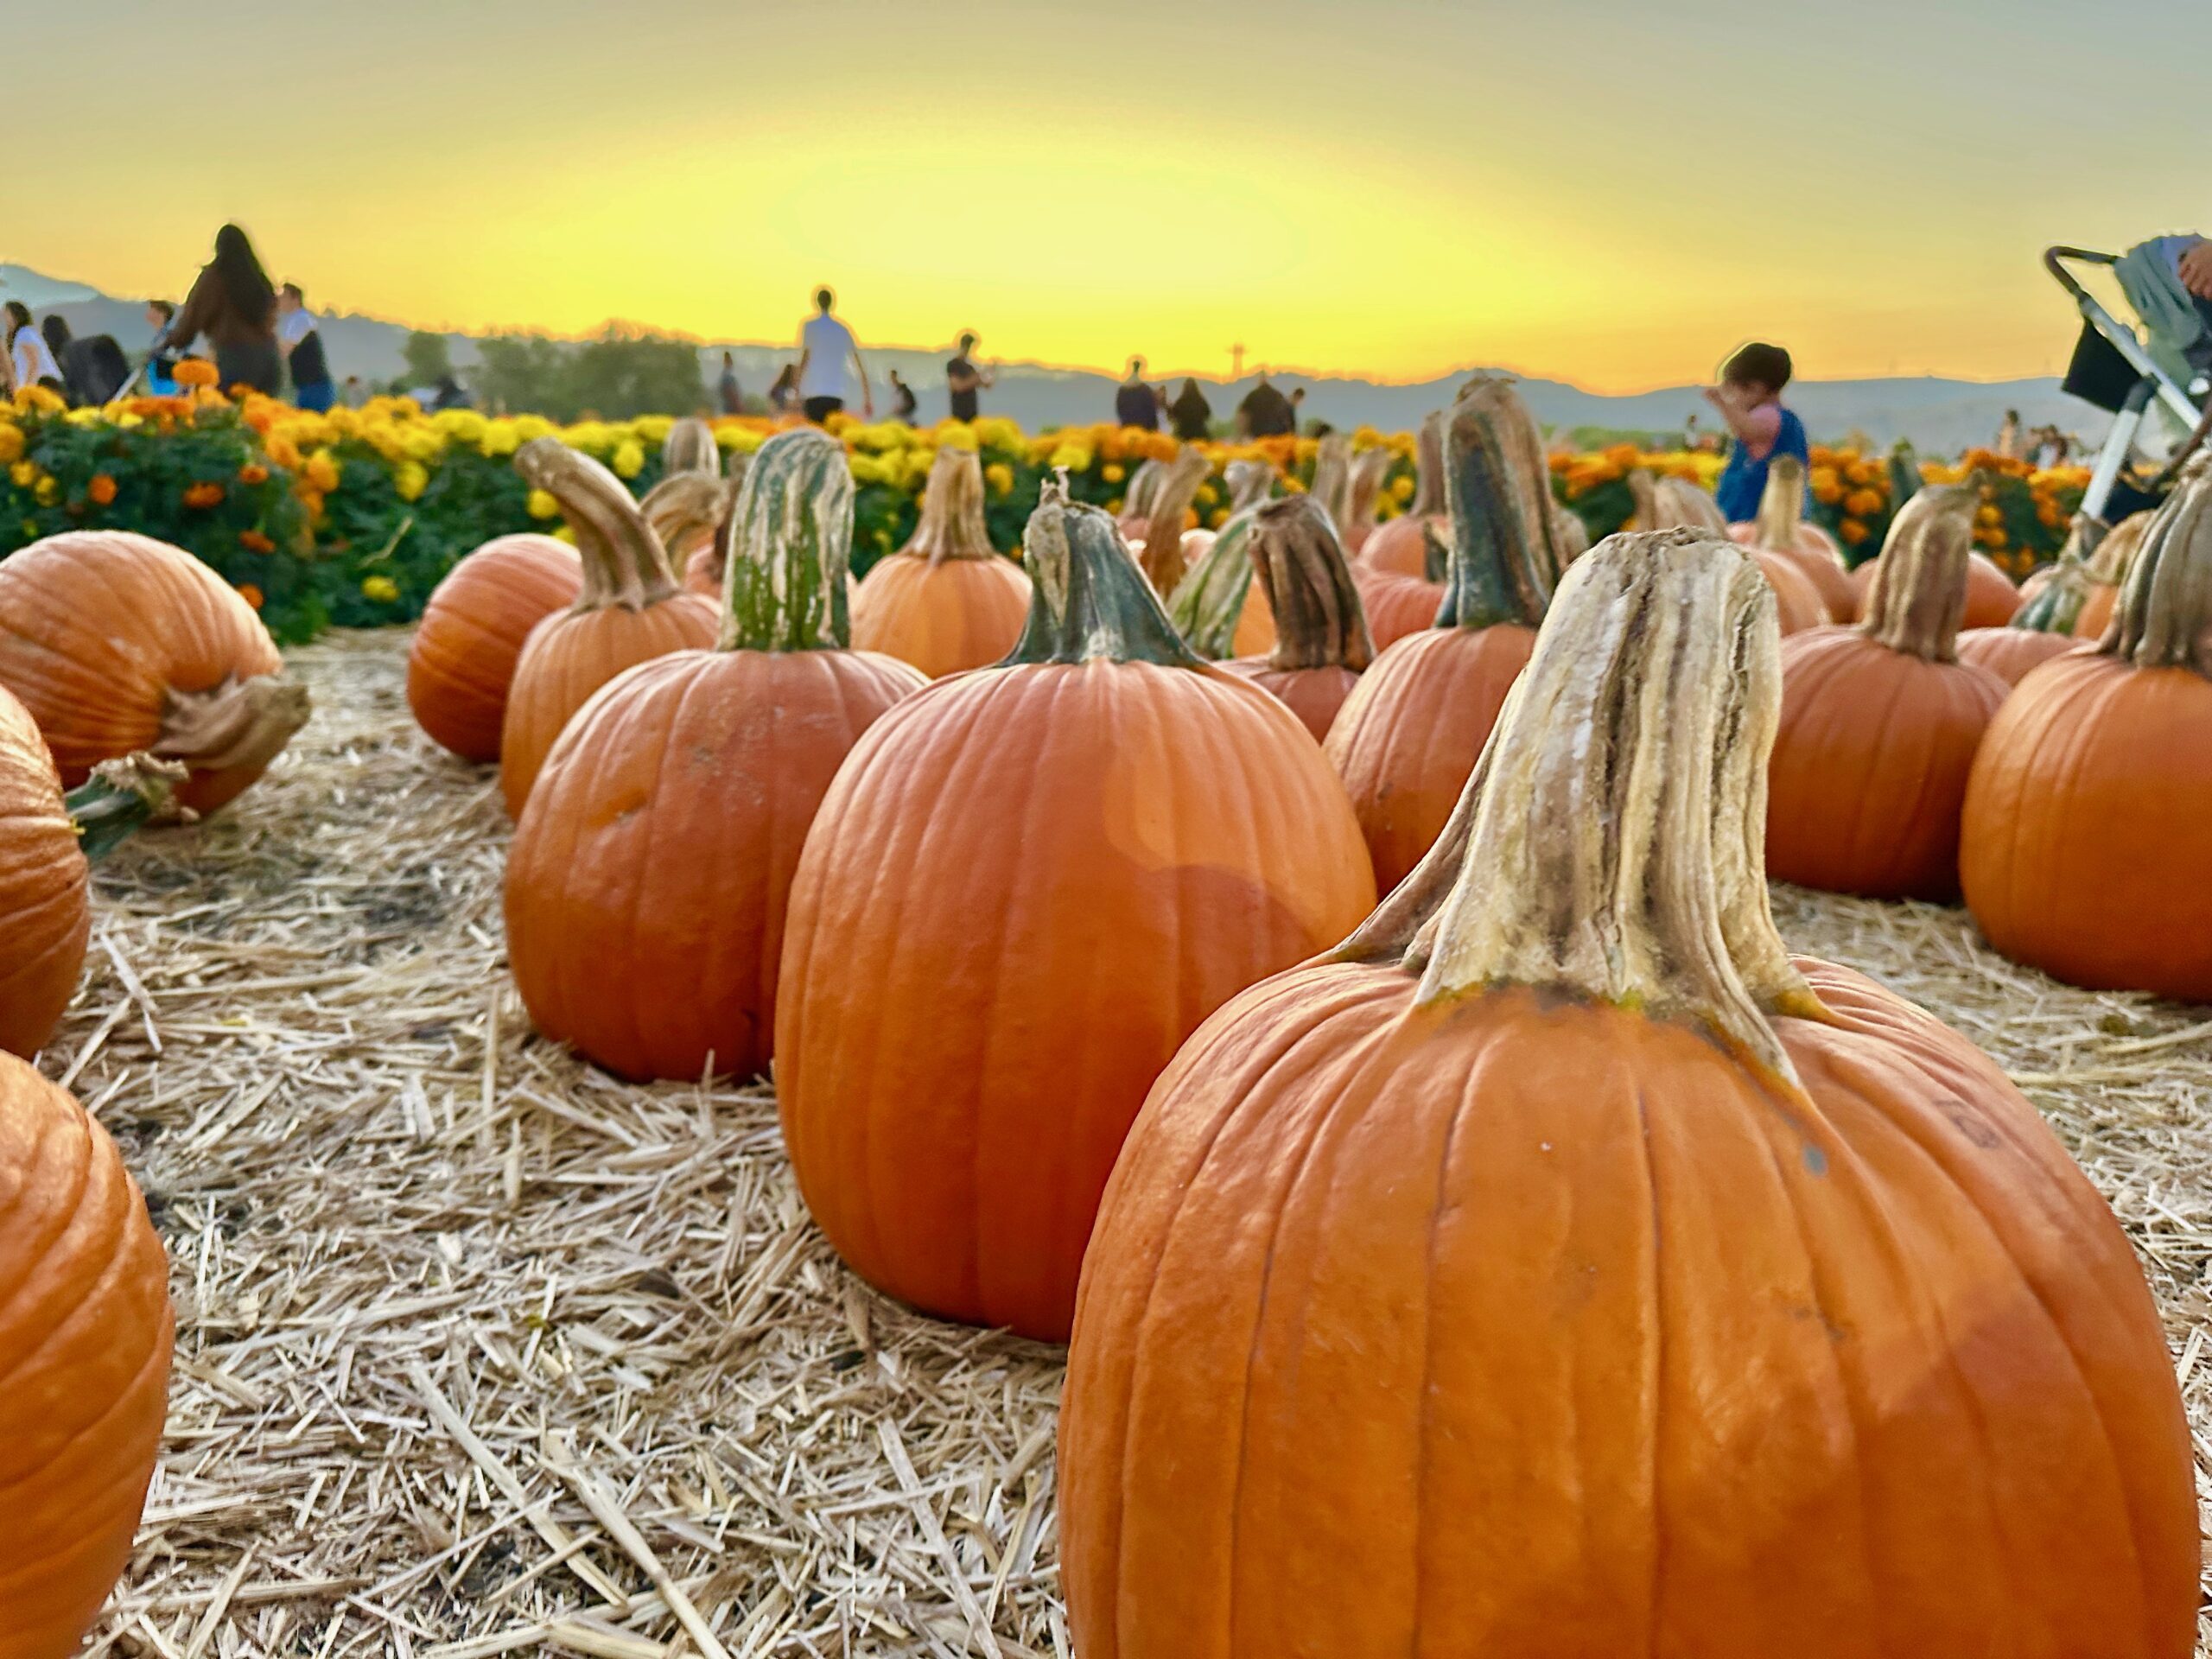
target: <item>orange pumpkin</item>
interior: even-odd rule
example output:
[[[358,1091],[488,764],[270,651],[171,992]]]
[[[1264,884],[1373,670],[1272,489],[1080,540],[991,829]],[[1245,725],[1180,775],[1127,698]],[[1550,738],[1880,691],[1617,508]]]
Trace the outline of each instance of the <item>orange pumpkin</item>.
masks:
[[[709,1071],[747,1077],[768,1068],[775,982],[791,874],[814,813],[853,742],[892,703],[925,683],[915,669],[877,652],[846,650],[843,576],[851,538],[853,483],[840,445],[815,428],[780,432],[761,448],[729,526],[728,607],[715,650],[674,652],[626,670],[598,690],[560,735],[524,807],[510,853],[505,885],[506,937],[515,979],[538,1030],[624,1077],[695,1080]]]
[[[1370,905],[1373,886],[1351,811],[1308,734],[1274,697],[1195,658],[1178,638],[1108,517],[1048,485],[1025,538],[1036,594],[1022,643],[1004,664],[938,682],[894,707],[860,740],[822,804],[792,885],[777,1008],[777,1077],[785,1142],[809,1208],[846,1262],[880,1289],[937,1315],[1063,1340],[1096,1203],[1128,1122],[1183,1037],[1238,989],[1322,948]]]
[[[184,764],[190,776],[175,793],[180,803],[203,816],[228,803],[259,777],[309,716],[308,690],[283,676],[282,660],[264,626],[238,593],[206,565],[178,548],[132,532],[72,531],[35,542],[0,562],[0,684],[20,699],[42,732],[67,787],[83,783],[99,762],[142,752]]]
[[[416,628],[409,655],[406,686],[408,702],[419,725],[433,741],[465,760],[480,763],[497,761],[509,688],[525,639],[540,620],[575,603],[582,586],[582,568],[576,550],[548,535],[515,534],[488,541],[459,562],[435,588]]]
[[[1480,378],[1461,390],[1446,430],[1447,472],[1454,543],[1436,627],[1404,636],[1382,650],[1345,702],[1329,731],[1325,751],[1345,785],[1371,855],[1378,891],[1392,889],[1428,851],[1460,795],[1510,687],[1525,664],[1558,574],[1542,522],[1528,516],[1529,492],[1516,486],[1515,470],[1528,464],[1514,440],[1519,400],[1505,382]],[[1382,576],[1360,590],[1373,615],[1373,582],[1406,580]]]
[[[1382,651],[1408,636],[1433,627],[1446,594],[1451,547],[1433,531],[1423,531],[1424,548],[1428,563],[1423,575],[1406,575],[1379,569],[1363,560],[1354,570],[1354,578],[1376,651]],[[1450,520],[1444,519],[1444,534],[1450,535]]]
[[[989,542],[985,522],[982,474],[976,451],[944,448],[935,456],[915,535],[900,552],[879,561],[861,582],[852,604],[852,641],[861,650],[882,652],[918,667],[930,679],[997,661],[1011,650],[1020,634],[1028,610],[1030,582],[1015,563],[997,554]]]
[[[75,1652],[125,1565],[157,1458],[175,1333],[165,1256],[142,1197],[106,1132],[70,1096],[20,1059],[0,1054],[0,1357],[4,1357],[5,1386],[0,1388],[0,1654],[10,1659],[64,1659]]]
[[[1716,537],[1727,535],[1726,523],[1713,499],[1693,485],[1674,479],[1657,480],[1640,468],[1628,475],[1628,483],[1637,508],[1634,522],[1640,529],[1692,528]],[[1791,556],[1761,546],[1749,550],[1776,592],[1779,626],[1785,636],[1829,624],[1832,617],[1818,588]]]
[[[1794,455],[1776,455],[1770,461],[1757,518],[1751,523],[1729,525],[1729,536],[1739,543],[1783,556],[1811,581],[1829,620],[1845,624],[1858,620],[1860,594],[1843,566],[1833,538],[1802,516],[1807,482],[1804,467]]]
[[[1429,569],[1428,545],[1433,537],[1437,546],[1447,545],[1451,537],[1445,473],[1444,441],[1445,411],[1438,410],[1426,417],[1420,427],[1416,453],[1416,492],[1404,515],[1377,526],[1357,550],[1361,569],[1415,577],[1426,576]]]
[[[1961,626],[1968,630],[2004,626],[2012,620],[2024,601],[2010,578],[1986,556],[1975,550],[1968,557],[1966,606]],[[1862,563],[1850,573],[1862,612],[1877,575],[1879,557]]]
[[[2065,653],[2027,675],[1993,723],[1974,763],[1961,824],[1961,865],[1967,901],[1991,944],[2008,957],[2083,988],[2139,989],[2187,1001],[2212,1001],[2212,478],[2200,477],[2179,486],[2145,531],[2113,626],[2101,644]]]
[[[1956,648],[1960,662],[1989,671],[2009,686],[2017,686],[2035,667],[2082,644],[2071,636],[2021,626],[2016,621],[2005,626],[1967,630],[1959,633]]]
[[[1790,637],[1783,645],[1783,709],[1772,756],[1766,861],[1770,874],[1808,887],[1879,898],[1951,899],[1956,897],[1960,810],[1976,748],[2009,688],[1998,675],[1958,660],[1955,644],[1979,494],[1967,486],[1924,487],[1901,509],[1891,524],[1865,621],[1857,626],[1820,628]]]
[[[708,646],[719,632],[717,608],[708,600],[677,588],[661,543],[619,480],[601,463],[549,436],[531,441],[518,451],[514,464],[531,486],[553,495],[576,537],[582,556],[582,588],[573,607],[543,618],[528,634],[512,677],[502,726],[500,785],[510,817],[519,817],[542,764],[568,721],[595,690],[625,669],[675,651]]]
[[[1239,658],[1223,665],[1282,700],[1318,741],[1325,741],[1331,724],[1373,656],[1357,591],[1341,545],[1324,512],[1307,497],[1291,496],[1255,511],[1248,549],[1259,588],[1270,595],[1270,612],[1282,620],[1272,654]]]
[[[2153,514],[2148,511],[2135,513],[2111,529],[2093,550],[2081,573],[2078,604],[2071,629],[2076,639],[2100,641],[2111,624],[2120,592],[2145,539]]]
[[[2003,1653],[2186,1659],[2193,1638],[2198,1552],[2190,1440],[2158,1313],[2126,1236],[2025,1098],[1967,1041],[1858,973],[1788,956],[1759,880],[1760,781],[1778,679],[1771,589],[1729,544],[1680,532],[1609,539],[1571,569],[1449,843],[1340,950],[1248,990],[1197,1032],[1154,1090],[1116,1168],[1086,1258],[1058,1437],[1060,1583],[1083,1659],[1664,1655],[1802,1659]]]

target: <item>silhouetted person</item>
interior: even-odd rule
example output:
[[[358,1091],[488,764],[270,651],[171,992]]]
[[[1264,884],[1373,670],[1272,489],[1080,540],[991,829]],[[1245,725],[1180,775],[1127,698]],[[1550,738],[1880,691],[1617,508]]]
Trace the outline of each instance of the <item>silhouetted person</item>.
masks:
[[[53,356],[60,367],[66,394],[73,405],[95,408],[109,403],[119,391],[129,374],[128,360],[111,335],[104,334],[73,339],[64,318],[51,313],[42,321],[41,334]]]
[[[888,369],[886,373],[894,399],[890,416],[893,421],[911,425],[918,409],[918,398],[912,387],[905,381],[895,369]]]
[[[1255,385],[1239,404],[1236,420],[1241,435],[1253,439],[1296,435],[1296,414],[1291,401],[1271,384],[1265,368],[1260,370]]]
[[[721,412],[728,416],[742,413],[741,391],[734,366],[733,352],[726,351],[722,354],[722,367],[717,384],[717,398]]]
[[[801,355],[798,367],[798,386],[807,421],[820,425],[851,401],[853,388],[857,383],[864,418],[874,419],[873,395],[855,335],[846,324],[834,315],[835,292],[825,285],[815,292],[816,315],[803,324],[800,335]]]
[[[1130,357],[1127,377],[1116,390],[1115,405],[1116,420],[1121,426],[1157,432],[1160,423],[1160,394],[1143,379],[1145,359],[1140,356]]]
[[[1185,442],[1203,439],[1208,435],[1211,410],[1192,378],[1186,378],[1178,395],[1167,410],[1175,436]]]
[[[788,415],[800,409],[798,365],[787,363],[780,371],[767,392],[767,401],[771,413],[777,416]]]
[[[971,356],[978,338],[973,332],[964,332],[958,337],[957,354],[947,365],[947,384],[951,417],[957,421],[973,422],[979,415],[979,390],[990,388],[995,382],[995,373],[977,366]]]
[[[282,380],[282,365],[276,334],[276,295],[242,229],[232,224],[224,226],[216,235],[213,258],[203,268],[171,327],[165,344],[181,351],[204,334],[213,348],[222,388],[241,385],[274,397]]]

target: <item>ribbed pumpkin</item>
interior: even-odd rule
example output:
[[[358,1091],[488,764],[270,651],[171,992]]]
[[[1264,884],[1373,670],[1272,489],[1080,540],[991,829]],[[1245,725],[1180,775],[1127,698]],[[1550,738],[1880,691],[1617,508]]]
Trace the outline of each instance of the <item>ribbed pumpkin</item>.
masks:
[[[200,561],[169,544],[127,531],[70,531],[35,542],[0,562],[0,684],[19,698],[43,734],[67,787],[82,783],[99,762],[142,752],[185,765],[190,777],[175,792],[181,803],[203,816],[228,803],[258,778],[309,716],[308,689],[283,677],[282,660],[264,626],[238,593]]]
[[[1964,809],[1960,863],[1967,904],[1992,944],[2008,957],[2087,988],[2136,988],[2187,1001],[2212,1001],[2212,477],[2180,486],[2146,530],[2113,627],[2101,644],[2063,654],[2026,676],[1993,723],[1976,759]]]
[[[777,1083],[786,1146],[809,1208],[847,1262],[886,1293],[938,1315],[1064,1340],[1095,1205],[1128,1122],[1181,1039],[1237,990],[1316,951],[1372,904],[1373,886],[1351,811],[1308,734],[1274,697],[1196,658],[1177,637],[1108,517],[1047,486],[1025,538],[1036,594],[1024,640],[1005,664],[938,682],[896,706],[864,735],[837,776],[807,839],[791,893],[777,1009]]]
[[[1167,601],[1167,614],[1185,640],[1199,656],[1211,659],[1257,658],[1273,649],[1278,638],[1269,589],[1255,580],[1251,539],[1260,506],[1267,501],[1273,480],[1273,469],[1262,461],[1230,461],[1226,470],[1232,513],[1217,533],[1196,532],[1185,541],[1186,550],[1205,536],[1205,545]]]
[[[582,587],[582,566],[575,549],[550,536],[524,533],[496,537],[462,558],[434,589],[415,633],[409,654],[406,688],[410,708],[424,732],[442,747],[471,762],[497,761],[510,684],[528,633],[543,619],[574,604]]]
[[[1728,529],[1716,503],[1702,491],[1680,480],[1657,479],[1640,469],[1629,474],[1628,485],[1637,508],[1634,522],[1642,529],[1690,528],[1724,537]],[[1758,545],[1749,550],[1776,590],[1779,626],[1784,636],[1828,625],[1833,619],[1818,588],[1792,556]]]
[[[849,555],[854,485],[839,443],[811,427],[780,433],[761,448],[729,527],[728,602],[717,648],[663,655],[619,674],[588,701],[556,742],[521,817],[508,861],[505,903],[510,960],[525,1004],[540,1032],[627,1078],[697,1079],[706,1071],[750,1077],[769,1065],[775,979],[791,879],[814,813],[853,742],[891,704],[925,683],[915,669],[877,652],[847,650],[843,576]]]
[[[1840,562],[1835,543],[1823,530],[1804,519],[1805,467],[1794,455],[1778,455],[1771,458],[1757,518],[1751,523],[1729,525],[1728,533],[1737,543],[1783,556],[1810,580],[1830,620],[1846,624],[1858,620],[1861,594]]]
[[[89,865],[162,810],[187,775],[183,766],[140,755],[98,764],[90,779],[66,795],[48,750],[28,712],[12,695],[0,690],[0,1049],[29,1058],[47,1045],[75,991],[90,932]]]
[[[877,562],[860,584],[852,603],[852,641],[862,650],[883,652],[912,664],[930,679],[996,662],[1011,650],[1020,635],[1028,610],[1030,582],[1016,563],[995,551],[986,529],[982,473],[976,452],[941,447],[933,462],[915,533],[901,551]]]
[[[1516,487],[1514,471],[1528,463],[1513,442],[1514,414],[1500,382],[1477,379],[1461,391],[1449,421],[1446,442],[1450,517],[1454,536],[1446,590],[1435,628],[1402,637],[1382,651],[1345,702],[1329,731],[1325,751],[1345,785],[1370,853],[1378,891],[1389,892],[1428,851],[1459,797],[1511,683],[1525,664],[1558,575],[1540,518],[1532,531],[1526,490]]]
[[[1432,535],[1440,546],[1448,542],[1450,535],[1444,448],[1445,411],[1438,410],[1425,417],[1419,429],[1416,454],[1416,492],[1405,514],[1378,526],[1357,551],[1362,569],[1410,576],[1426,576],[1429,569],[1428,543]]]
[[[1968,556],[1966,606],[1961,626],[1968,630],[2005,626],[2024,602],[2018,588],[1990,558],[1977,550]],[[1869,592],[1878,573],[1878,557],[1855,567],[1850,573],[1863,613]]]
[[[719,633],[718,612],[711,601],[677,588],[661,543],[619,480],[600,462],[550,436],[525,443],[516,454],[515,466],[531,486],[553,495],[575,536],[582,556],[582,588],[572,607],[542,619],[528,636],[514,671],[501,731],[501,787],[509,817],[518,818],[539,769],[567,721],[599,688],[625,669],[671,652],[709,646]]]
[[[1955,899],[1961,806],[1977,747],[2009,688],[1995,673],[1958,661],[1955,643],[1979,494],[1969,486],[1924,487],[1901,508],[1889,530],[1865,621],[1857,626],[1819,628],[1788,638],[1782,647],[1783,691],[1781,721],[1773,751],[1766,865],[1771,875],[1808,887],[1878,898]]]
[[[1407,574],[1363,560],[1354,568],[1354,575],[1376,650],[1382,651],[1406,637],[1433,627],[1445,598],[1451,555],[1452,524],[1448,515],[1440,519],[1422,519],[1421,537],[1424,563],[1419,574]]]
[[[142,1197],[106,1132],[68,1095],[13,1056],[0,1055],[0,1655],[8,1659],[65,1659],[75,1653],[127,1561],[156,1459],[164,1419],[174,1332],[166,1260]]]
[[[1278,622],[1278,638],[1270,656],[1236,658],[1223,666],[1272,693],[1289,707],[1318,741],[1325,741],[1332,723],[1373,656],[1357,590],[1340,544],[1325,512],[1307,497],[1292,496],[1255,510],[1247,554]]]
[[[1858,973],[1789,957],[1769,915],[1758,856],[1764,749],[1775,720],[1777,639],[1770,589],[1734,548],[1679,531],[1605,542],[1570,572],[1451,842],[1339,952],[1247,991],[1194,1034],[1154,1090],[1115,1171],[1087,1255],[1058,1440],[1061,1585],[1082,1659],[1401,1659],[1403,1655],[1837,1659],[1997,1654],[2187,1659],[2198,1560],[2190,1440],[2157,1312],[2126,1236],[2025,1099],[1967,1041]]]

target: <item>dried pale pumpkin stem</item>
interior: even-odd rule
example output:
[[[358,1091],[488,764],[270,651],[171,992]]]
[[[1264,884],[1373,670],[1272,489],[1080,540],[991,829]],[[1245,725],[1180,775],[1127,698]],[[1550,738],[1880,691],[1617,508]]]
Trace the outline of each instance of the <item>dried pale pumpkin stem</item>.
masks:
[[[1265,461],[1251,460],[1231,461],[1224,469],[1224,480],[1227,488],[1229,510],[1231,517],[1267,502],[1272,492],[1274,480],[1274,469]]]
[[[675,473],[663,479],[639,502],[639,509],[674,567],[679,567],[683,558],[701,543],[716,538],[734,503],[736,487],[716,473],[692,470]]]
[[[1338,536],[1318,503],[1294,495],[1257,510],[1247,552],[1251,567],[1268,594],[1278,636],[1269,662],[1279,671],[1343,666],[1361,672],[1372,662],[1373,649],[1362,604]]]
[[[972,450],[941,448],[935,457],[925,493],[916,531],[901,552],[926,558],[933,568],[949,560],[982,560],[998,556],[988,538],[984,508],[984,482],[978,454]]]
[[[721,467],[720,451],[712,429],[707,422],[695,416],[677,420],[664,438],[661,456],[664,480],[690,473],[718,475]]]
[[[1320,505],[1341,535],[1347,524],[1351,465],[1351,439],[1344,434],[1332,434],[1319,440],[1308,495]]]
[[[1980,497],[1977,487],[1965,484],[1924,487],[1900,509],[1886,536],[1859,632],[1889,648],[1932,663],[1956,661],[1955,641],[1965,608],[1967,566]]]
[[[1779,709],[1778,637],[1772,593],[1754,561],[1700,531],[1681,530],[1610,537],[1568,573],[1524,677],[1506,704],[1471,792],[1477,798],[1459,875],[1435,918],[1417,1001],[1428,1005],[1510,984],[1564,992],[1694,1024],[1724,1039],[1786,1077],[1792,1068],[1765,1012],[1778,1003],[1815,1007],[1764,912],[1745,903],[1758,858],[1746,833]]]
[[[575,537],[583,564],[583,584],[575,608],[581,612],[616,607],[640,610],[678,591],[661,543],[621,481],[603,465],[551,436],[532,440],[518,449],[513,464],[526,483],[553,496]]]
[[[1630,473],[1627,480],[1640,530],[1691,528],[1724,536],[1727,528],[1724,516],[1711,496],[1681,480],[1656,478],[1646,469],[1639,468]]]
[[[2103,654],[2126,658],[2139,667],[2179,667],[2212,679],[2212,474],[2198,470],[2187,474],[2149,524],[2120,594],[2113,625],[2098,648]]]
[[[145,824],[171,817],[188,822],[193,815],[173,802],[174,791],[190,776],[187,766],[141,753],[97,764],[87,781],[66,795],[65,804],[87,860],[97,862]]]
[[[1417,517],[1440,516],[1448,511],[1445,456],[1445,431],[1448,415],[1438,410],[1424,418],[1419,429],[1416,450],[1416,491],[1408,512]]]
[[[1171,594],[1182,581],[1186,570],[1182,548],[1185,517],[1211,473],[1211,462],[1194,448],[1186,446],[1165,467],[1149,507],[1142,567],[1158,594]]]
[[[1341,537],[1348,541],[1358,531],[1371,529],[1376,522],[1384,482],[1394,459],[1389,448],[1378,446],[1360,452],[1352,461],[1346,493],[1345,514],[1337,526]]]
[[[156,759],[181,762],[198,772],[267,766],[310,717],[312,701],[307,686],[274,674],[245,678],[227,677],[215,688],[201,692],[168,692],[160,734],[149,753]]]
[[[810,426],[779,433],[760,447],[747,471],[722,537],[723,615],[719,649],[781,652],[843,648],[849,641],[847,583],[853,524],[854,481],[841,443]]]
[[[1772,456],[1755,519],[1754,540],[1758,546],[1782,551],[1795,550],[1803,515],[1807,481],[1803,466],[1794,455]]]
[[[1507,623],[1535,627],[1541,622],[1559,576],[1547,493],[1541,501],[1533,497],[1522,472],[1529,463],[1520,427],[1524,417],[1505,383],[1484,378],[1470,384],[1456,402],[1446,433],[1446,458],[1452,537],[1437,626],[1480,629]]]
[[[1159,599],[1122,541],[1113,517],[1098,509],[1070,501],[1064,478],[1046,480],[1024,532],[1025,559],[1034,587],[1025,630],[1006,664],[1074,664],[1100,659],[1194,668],[1202,665],[1163,612]]]

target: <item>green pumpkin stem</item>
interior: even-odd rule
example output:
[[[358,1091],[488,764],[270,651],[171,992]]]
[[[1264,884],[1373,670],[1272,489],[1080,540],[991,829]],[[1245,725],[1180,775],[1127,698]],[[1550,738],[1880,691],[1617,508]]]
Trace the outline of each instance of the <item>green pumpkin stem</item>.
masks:
[[[88,860],[97,862],[148,823],[174,811],[190,817],[182,808],[173,808],[173,791],[188,778],[188,770],[180,763],[157,760],[143,753],[97,764],[87,781],[65,796],[65,806],[79,837],[79,845]]]
[[[552,496],[574,535],[583,563],[583,584],[574,609],[580,612],[617,607],[640,610],[679,591],[661,543],[623,483],[601,463],[550,435],[524,443],[515,454],[514,466],[527,484]]]
[[[1246,509],[1224,524],[1204,555],[1189,569],[1168,599],[1166,608],[1172,624],[1185,642],[1201,657],[1214,661],[1233,655],[1233,641],[1252,587],[1253,566],[1248,553],[1256,509]]]
[[[1549,475],[1533,429],[1508,382],[1483,376],[1461,390],[1446,429],[1446,461],[1452,540],[1444,575],[1446,590],[1435,626],[1480,629],[1507,623],[1534,627],[1541,623],[1560,572],[1549,510]]]
[[[1980,494],[1974,485],[1963,484],[1923,487],[1891,521],[1859,631],[1887,647],[1931,663],[1956,662],[1956,638],[1964,614],[1968,563]]]
[[[849,643],[847,582],[853,524],[854,481],[840,442],[810,426],[779,433],[761,446],[747,474],[723,535],[723,614],[719,649],[772,652],[842,649]]]
[[[1370,664],[1374,652],[1363,606],[1337,533],[1317,502],[1294,496],[1266,505],[1256,512],[1249,546],[1249,563],[1268,595],[1278,638],[1269,659],[1273,668],[1287,671],[1341,666],[1360,673]]]
[[[2144,668],[2184,668],[2212,679],[2212,471],[2199,468],[2187,474],[2149,522],[2120,594],[2113,622],[2097,649],[2104,655],[2120,658]]]
[[[1245,459],[1230,461],[1224,468],[1224,481],[1227,488],[1229,513],[1232,516],[1265,503],[1271,496],[1274,481],[1274,467],[1263,461]]]
[[[925,559],[933,569],[949,560],[983,560],[998,556],[990,542],[986,524],[983,477],[978,453],[973,450],[940,448],[934,459],[921,505],[917,530],[900,552]]]
[[[1024,532],[1025,560],[1034,586],[1026,629],[1004,664],[1076,664],[1098,659],[1196,668],[1202,665],[1163,612],[1159,598],[1122,539],[1113,518],[1100,509],[1070,501],[1064,477],[1046,480]]]

